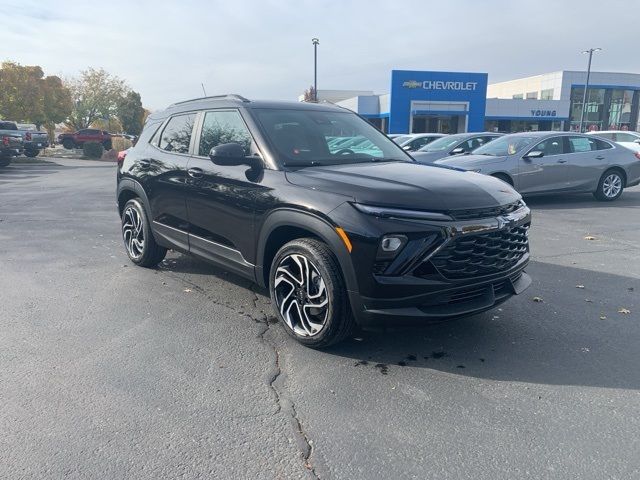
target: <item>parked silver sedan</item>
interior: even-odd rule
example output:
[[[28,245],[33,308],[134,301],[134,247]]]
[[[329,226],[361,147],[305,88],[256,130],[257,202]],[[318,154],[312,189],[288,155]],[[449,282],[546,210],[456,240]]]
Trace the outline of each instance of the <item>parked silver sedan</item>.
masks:
[[[592,192],[598,200],[609,201],[619,198],[624,188],[640,184],[640,153],[631,151],[612,142],[591,135],[557,132],[528,132],[503,136],[477,149],[471,155],[458,155],[439,160],[434,163],[460,168],[498,177],[511,185],[523,195],[566,192]]]

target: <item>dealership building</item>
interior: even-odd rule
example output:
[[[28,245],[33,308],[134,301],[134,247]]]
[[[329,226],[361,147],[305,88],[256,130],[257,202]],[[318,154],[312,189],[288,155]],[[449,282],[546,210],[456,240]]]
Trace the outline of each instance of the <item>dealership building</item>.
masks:
[[[569,131],[578,129],[582,110],[586,72],[562,71],[491,84],[486,73],[415,71],[392,70],[389,94],[375,94],[371,91],[318,90],[318,99],[334,103],[356,112],[387,133],[421,133],[426,132],[453,133],[483,131],[509,132],[547,130]],[[640,74],[591,72],[585,111],[585,128],[591,130],[639,130]]]

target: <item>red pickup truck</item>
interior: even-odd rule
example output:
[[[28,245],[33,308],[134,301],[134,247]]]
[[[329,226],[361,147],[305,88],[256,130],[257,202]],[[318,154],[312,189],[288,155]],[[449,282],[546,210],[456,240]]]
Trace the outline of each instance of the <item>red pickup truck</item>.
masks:
[[[62,144],[65,149],[81,148],[87,142],[97,142],[102,144],[106,150],[110,150],[112,147],[111,133],[95,129],[83,129],[73,133],[63,133],[58,136],[58,142]]]

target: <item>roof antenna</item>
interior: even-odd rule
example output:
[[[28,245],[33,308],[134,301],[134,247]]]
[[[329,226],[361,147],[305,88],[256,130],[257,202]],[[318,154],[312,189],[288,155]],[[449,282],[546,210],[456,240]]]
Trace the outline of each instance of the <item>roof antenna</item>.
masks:
[[[205,97],[207,96],[205,88],[203,83],[201,83],[202,89]]]

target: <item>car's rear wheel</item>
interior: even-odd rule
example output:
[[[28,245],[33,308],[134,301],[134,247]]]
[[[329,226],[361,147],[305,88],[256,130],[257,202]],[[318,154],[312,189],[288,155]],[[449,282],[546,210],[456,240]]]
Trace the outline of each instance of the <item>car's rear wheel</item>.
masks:
[[[103,144],[104,149],[107,150],[107,151],[112,149],[112,144],[111,140],[107,140],[109,141],[104,141]]]
[[[34,158],[35,157],[39,154],[39,150],[37,149],[27,149],[29,150],[25,150],[24,155],[30,158]]]
[[[75,148],[75,142],[71,139],[64,139],[62,143],[63,147],[68,150]]]
[[[616,169],[612,169],[605,172],[602,176],[598,184],[597,190],[594,192],[594,196],[601,201],[611,201],[615,200],[621,196],[624,188],[624,178],[620,171]]]
[[[270,272],[270,294],[278,317],[287,332],[302,344],[316,348],[326,347],[339,342],[345,338],[352,332],[355,325],[340,267],[335,257],[327,245],[318,240],[310,238],[295,239],[286,244],[278,251],[273,260]]]
[[[11,164],[11,157],[0,157],[0,167],[5,167]]]
[[[157,244],[150,229],[150,224],[141,201],[138,197],[128,201],[125,205],[123,209],[121,221],[122,227],[122,235],[127,253],[131,261],[137,265],[145,267],[153,267],[163,260],[166,254],[167,249]]]

